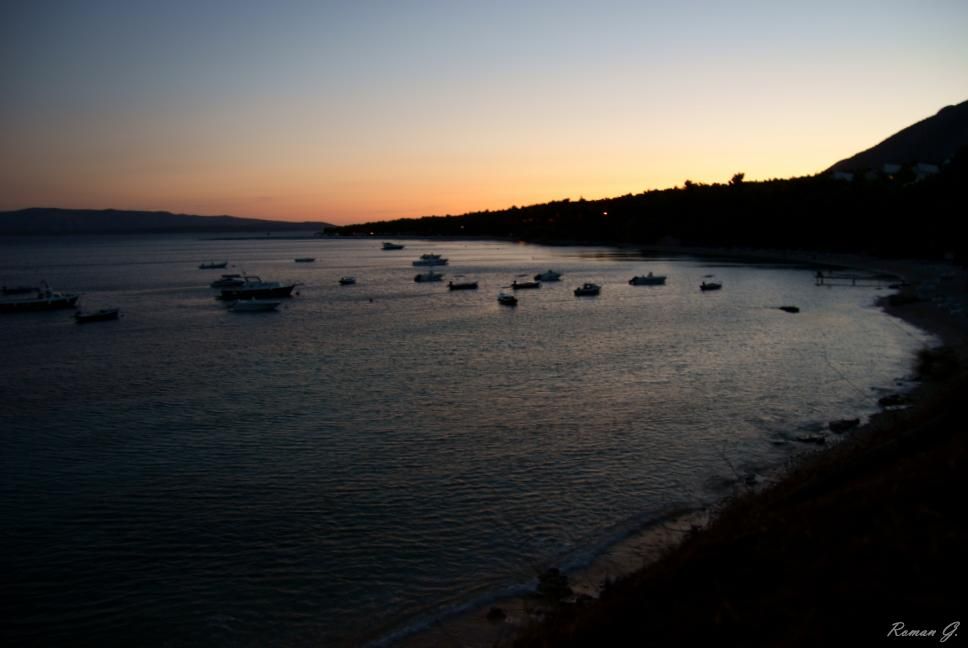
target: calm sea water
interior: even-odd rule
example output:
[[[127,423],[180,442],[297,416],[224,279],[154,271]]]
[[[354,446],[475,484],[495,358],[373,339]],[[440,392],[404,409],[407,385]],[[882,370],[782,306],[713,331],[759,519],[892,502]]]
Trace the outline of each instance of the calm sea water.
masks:
[[[872,307],[878,290],[816,288],[809,269],[640,256],[601,248],[550,248],[510,243],[410,241],[404,251],[384,252],[371,240],[199,240],[189,236],[0,240],[0,281],[8,286],[47,279],[54,288],[82,292],[84,307],[121,306],[123,320],[78,326],[66,311],[0,316],[0,553],[6,593],[1,629],[8,641],[116,645],[339,645],[386,638],[470,601],[529,585],[538,567],[581,564],[610,542],[670,510],[706,505],[726,493],[736,470],[753,471],[782,462],[803,448],[790,439],[831,419],[871,413],[878,395],[908,373],[911,357],[929,338]],[[303,284],[277,314],[237,314],[215,301],[208,283],[222,271],[243,271]],[[415,284],[410,261],[426,251],[450,257],[446,278],[479,279],[481,290],[449,293],[445,284]],[[564,272],[563,282],[521,292],[517,309],[498,306],[495,294],[515,278],[550,268]],[[670,275],[665,287],[631,287],[628,278],[649,271]],[[570,291],[585,280],[604,285],[598,298],[575,298]],[[702,294],[697,287],[708,273],[726,284],[721,292]],[[230,270],[201,271],[198,263],[228,258]],[[357,275],[357,286],[336,285],[343,274]],[[774,309],[785,303],[802,307],[796,316]],[[302,256],[318,257],[313,265],[292,262]]]

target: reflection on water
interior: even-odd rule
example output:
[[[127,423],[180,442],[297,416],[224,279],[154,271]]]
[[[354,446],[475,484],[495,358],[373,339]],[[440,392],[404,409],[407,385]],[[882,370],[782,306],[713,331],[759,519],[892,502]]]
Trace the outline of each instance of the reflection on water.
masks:
[[[798,449],[790,439],[831,419],[871,412],[879,388],[892,387],[925,336],[872,308],[875,291],[816,288],[807,268],[749,266],[684,258],[643,258],[632,252],[475,242],[408,242],[404,251],[383,252],[374,240],[202,241],[186,237],[2,241],[0,276],[8,286],[48,279],[53,287],[83,292],[84,307],[121,306],[123,320],[77,327],[64,312],[0,317],[3,557],[10,598],[3,623],[14,638],[147,644],[354,643],[476,595],[529,582],[537,565],[581,563],[604,541],[672,508],[701,505],[720,496],[733,476],[728,461],[744,472],[781,461]],[[222,271],[201,271],[200,261],[229,258],[230,269],[302,284],[276,315],[234,314],[214,299],[208,283]],[[519,293],[518,309],[498,306],[495,295],[515,278],[551,269],[564,272],[562,281]],[[433,251],[451,258],[443,283],[415,284],[412,259]],[[632,287],[626,280],[649,271],[670,276],[666,287]],[[458,275],[481,282],[478,291],[447,291],[446,281]],[[575,299],[571,290],[587,280],[604,286],[598,298]],[[697,288],[707,273],[724,283],[723,291],[704,295]],[[797,316],[776,310],[787,303],[801,307]],[[337,284],[343,274],[358,278],[352,287]]]

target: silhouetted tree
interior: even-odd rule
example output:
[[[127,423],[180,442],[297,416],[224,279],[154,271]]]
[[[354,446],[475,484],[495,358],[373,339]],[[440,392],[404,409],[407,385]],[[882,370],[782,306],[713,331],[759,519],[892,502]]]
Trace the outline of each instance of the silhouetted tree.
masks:
[[[733,175],[729,183],[730,185],[735,186],[741,185],[743,182],[745,177],[745,173],[740,172]]]

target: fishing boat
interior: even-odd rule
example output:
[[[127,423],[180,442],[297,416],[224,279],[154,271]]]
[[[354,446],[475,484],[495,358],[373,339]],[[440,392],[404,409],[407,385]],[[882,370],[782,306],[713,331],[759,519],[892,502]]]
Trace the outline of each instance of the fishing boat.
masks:
[[[120,318],[120,308],[106,308],[95,311],[87,312],[78,312],[73,315],[77,324],[101,321],[116,320]]]
[[[200,269],[223,269],[227,267],[227,261],[211,261],[202,263],[197,267]]]
[[[574,289],[574,296],[596,296],[600,294],[601,287],[599,285],[592,283],[585,283],[580,287]]]
[[[563,273],[556,272],[550,269],[548,271],[534,275],[534,279],[537,281],[546,282],[550,282],[559,281]]]
[[[286,297],[290,297],[293,290],[297,284],[293,283],[268,282],[262,281],[260,277],[253,275],[244,275],[244,285],[222,289],[219,299],[228,301],[258,299],[268,299]]]
[[[433,270],[429,270],[424,273],[417,274],[414,278],[414,282],[434,282],[441,281],[444,274],[435,272]]]
[[[383,242],[382,247],[383,251],[397,250],[401,250],[405,248],[405,245],[401,244],[398,244],[390,242]]]
[[[519,282],[514,280],[511,285],[512,290],[527,289],[535,289],[541,287],[541,283],[537,281],[529,281]]]
[[[655,285],[665,285],[667,277],[663,275],[654,275],[651,271],[646,275],[635,276],[627,282],[632,286]]]
[[[518,303],[518,299],[512,294],[501,292],[497,295],[497,300],[499,304],[507,306],[516,306]]]
[[[475,290],[479,287],[477,281],[467,282],[456,282],[450,281],[448,285],[449,290]]]
[[[52,310],[76,307],[76,303],[80,295],[72,293],[53,292],[45,280],[40,287],[36,289],[35,294],[28,296],[18,294],[11,298],[0,299],[0,312],[16,312]]]
[[[709,282],[703,281],[700,287],[701,291],[707,291],[720,290],[722,287],[722,283],[716,282]]]

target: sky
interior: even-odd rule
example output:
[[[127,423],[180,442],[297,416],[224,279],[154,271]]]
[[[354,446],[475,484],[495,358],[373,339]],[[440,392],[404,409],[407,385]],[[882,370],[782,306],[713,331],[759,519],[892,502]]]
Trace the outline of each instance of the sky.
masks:
[[[379,0],[257,2],[245,0],[37,0],[0,5],[0,211],[34,206],[166,210],[175,212],[346,223],[502,208],[568,198],[602,198],[696,182],[725,182],[738,171],[751,180],[814,174],[948,105],[968,100],[968,3],[964,0],[788,1]]]

